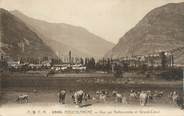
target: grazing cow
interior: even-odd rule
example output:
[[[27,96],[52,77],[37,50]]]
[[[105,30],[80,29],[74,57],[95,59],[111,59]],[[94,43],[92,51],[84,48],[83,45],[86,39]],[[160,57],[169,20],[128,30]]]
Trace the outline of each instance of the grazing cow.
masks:
[[[17,97],[19,98],[16,99],[16,103],[17,102],[23,103],[24,100],[27,104],[28,103],[29,97],[28,95],[21,95]]]
[[[153,95],[154,97],[161,98],[163,96],[164,92],[162,91],[155,91]]]
[[[118,91],[113,90],[112,92],[112,96],[114,96],[115,97],[118,92]]]
[[[100,94],[99,96],[99,100],[104,101],[105,102],[107,98],[108,97],[104,94]]]
[[[169,98],[171,99],[172,103],[173,103],[183,109],[184,107],[182,95],[177,93],[178,92],[174,91],[169,93]]]
[[[59,103],[65,104],[65,100],[66,92],[65,90],[62,90],[58,93]]]
[[[103,93],[99,90],[96,91],[96,96],[98,96]]]
[[[127,101],[125,96],[121,96],[123,95],[121,94],[117,92],[112,94],[115,95],[116,99],[116,102],[120,103],[127,104]]]
[[[109,95],[109,92],[105,90],[102,90],[101,93],[107,96]]]
[[[107,98],[108,92],[104,90],[97,90],[96,93],[97,100],[98,98],[100,101],[104,101],[105,102]]]
[[[153,99],[153,95],[151,91],[149,90],[145,93],[147,93],[147,103],[150,103]]]
[[[91,99],[91,97],[88,93],[84,93],[83,97],[84,101],[89,101],[87,100]]]
[[[141,106],[145,106],[147,104],[148,96],[147,92],[142,91],[140,94],[140,104]]]
[[[138,98],[139,94],[139,93],[132,90],[131,91],[129,96],[130,98],[130,100],[134,100]]]

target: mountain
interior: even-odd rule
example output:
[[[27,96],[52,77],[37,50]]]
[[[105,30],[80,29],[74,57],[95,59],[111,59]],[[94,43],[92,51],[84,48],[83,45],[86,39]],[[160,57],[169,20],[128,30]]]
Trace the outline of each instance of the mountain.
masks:
[[[156,52],[160,50],[169,50],[184,47],[184,3],[169,3],[169,4],[156,8],[149,12],[135,27],[130,30],[121,38],[120,39],[117,45],[104,56],[108,57],[117,58],[124,56],[139,55],[143,55],[150,54]],[[183,49],[178,52],[178,51],[174,53],[175,63],[184,64],[184,49]]]
[[[30,29],[29,28],[23,21],[10,13],[8,11],[1,8],[0,11],[0,52],[12,57],[13,58],[15,58],[21,56],[40,57],[47,56],[54,57],[56,56],[54,52],[48,47],[36,33]]]
[[[92,33],[81,27],[73,26],[68,24],[60,23],[51,23],[44,21],[32,18],[27,16],[16,10],[11,12],[14,15],[18,17],[25,22],[30,29],[31,29],[41,37],[43,41],[45,41],[49,47],[50,46],[54,51],[61,53],[59,54],[67,54],[69,50],[71,50],[73,55],[92,57],[98,58],[103,57],[105,53],[114,47],[114,44],[105,40],[98,36]],[[56,49],[55,43],[53,43],[54,40],[58,46]],[[47,41],[51,41],[53,42],[51,43]]]

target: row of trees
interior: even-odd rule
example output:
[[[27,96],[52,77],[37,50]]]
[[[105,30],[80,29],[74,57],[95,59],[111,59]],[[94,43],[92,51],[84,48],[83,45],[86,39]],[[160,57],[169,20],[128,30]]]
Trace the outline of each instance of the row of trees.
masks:
[[[6,61],[4,60],[0,60],[0,72],[5,71],[8,69],[8,65]]]

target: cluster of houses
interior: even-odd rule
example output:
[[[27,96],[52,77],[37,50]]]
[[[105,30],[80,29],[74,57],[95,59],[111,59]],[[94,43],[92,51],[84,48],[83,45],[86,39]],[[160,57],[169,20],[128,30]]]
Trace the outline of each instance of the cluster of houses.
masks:
[[[78,72],[76,71],[82,72],[86,71],[86,67],[81,64],[72,64],[68,63],[58,64],[51,65],[51,62],[49,61],[45,61],[38,64],[24,63],[20,63],[20,61],[7,61],[8,67],[9,69],[17,71],[23,71],[34,70],[32,71],[40,70],[44,70],[48,69],[54,72],[61,72],[74,71]]]
[[[0,52],[0,65],[2,67],[1,65],[6,65],[7,69],[9,69],[9,71],[20,71],[37,70],[43,70],[48,69],[55,72],[60,72],[71,71],[82,72],[86,71],[86,67],[82,64],[80,64],[79,60],[75,60],[78,61],[74,63],[71,56],[71,52],[69,52],[68,62],[59,63],[55,63],[53,64],[52,60],[48,58],[48,59],[41,61],[38,63],[33,63],[26,61],[28,62],[21,62],[21,60],[16,60],[9,57]],[[1,62],[4,61],[6,62],[6,64],[2,64]]]
[[[144,55],[140,55],[132,56],[123,57],[116,59],[113,60],[113,64],[125,65],[130,68],[131,67],[135,68],[139,68],[143,66],[147,67],[150,68],[148,67],[155,68],[161,68],[159,67],[164,68],[177,66],[174,63],[174,57],[172,53],[171,52],[163,51],[159,51],[159,52],[151,54]]]
[[[56,72],[85,72],[87,68],[85,68],[87,67],[81,64],[71,64],[73,65],[69,64],[57,64],[59,65],[54,65],[51,67],[51,71]]]

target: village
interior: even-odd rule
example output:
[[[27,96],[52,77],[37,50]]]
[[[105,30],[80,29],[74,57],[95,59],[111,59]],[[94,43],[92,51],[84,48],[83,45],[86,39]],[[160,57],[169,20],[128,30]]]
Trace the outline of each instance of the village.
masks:
[[[92,57],[88,58],[89,57],[82,58],[84,57],[73,57],[71,51],[68,52],[68,55],[62,57],[52,58],[51,56],[47,56],[40,58],[22,57],[12,58],[1,53],[0,62],[1,68],[1,72],[14,72],[25,73],[31,71],[44,71],[48,73],[47,76],[50,74],[65,73],[108,73],[114,74],[114,76],[119,77],[123,76],[123,73],[128,72],[139,72],[141,71],[145,73],[148,72],[153,71],[151,72],[158,71],[167,71],[175,73],[177,77],[175,78],[179,78],[182,79],[182,71],[184,66],[181,64],[175,64],[174,59],[174,53],[180,50],[184,49],[183,46],[179,48],[165,51],[160,51],[150,54],[146,55],[142,55],[122,57],[117,59],[108,58],[96,59]],[[180,74],[179,75],[174,72],[180,72]]]

